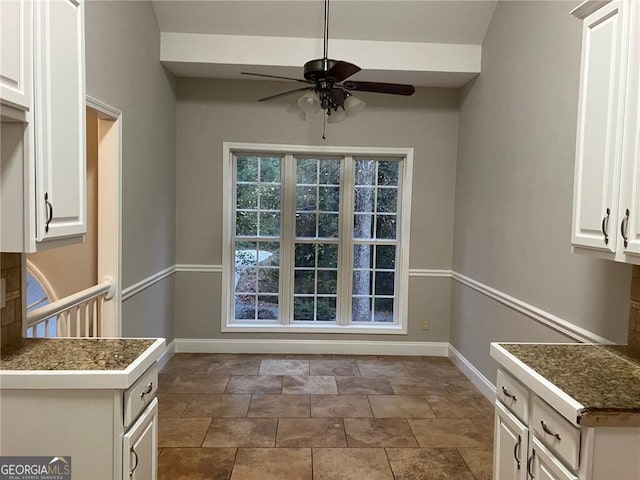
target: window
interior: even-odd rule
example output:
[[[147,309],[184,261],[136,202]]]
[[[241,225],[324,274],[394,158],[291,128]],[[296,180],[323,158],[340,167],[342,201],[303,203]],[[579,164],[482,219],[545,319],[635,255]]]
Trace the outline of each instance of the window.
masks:
[[[368,149],[278,146],[273,145],[225,144],[224,238],[225,242],[223,265],[223,331],[294,331],[305,330],[327,332],[365,331],[372,333],[406,333],[409,221],[412,149]]]

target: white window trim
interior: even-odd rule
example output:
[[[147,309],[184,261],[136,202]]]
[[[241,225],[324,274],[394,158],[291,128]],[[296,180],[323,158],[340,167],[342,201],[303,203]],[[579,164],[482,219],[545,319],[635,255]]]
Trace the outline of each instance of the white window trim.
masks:
[[[408,301],[411,201],[413,161],[414,148],[378,147],[305,146],[297,145],[242,143],[234,142],[223,142],[223,214],[221,327],[221,332],[292,333],[343,333],[366,334],[407,334],[408,320]],[[234,152],[251,153],[307,154],[353,156],[394,157],[402,157],[404,164],[402,171],[401,205],[400,218],[399,270],[400,274],[397,283],[398,311],[398,322],[392,325],[372,324],[373,323],[338,325],[333,323],[329,325],[316,323],[312,324],[267,324],[255,322],[230,323],[227,315],[230,310],[230,305],[235,267],[231,261],[234,256],[233,252],[232,207],[234,182],[233,169],[233,156]]]

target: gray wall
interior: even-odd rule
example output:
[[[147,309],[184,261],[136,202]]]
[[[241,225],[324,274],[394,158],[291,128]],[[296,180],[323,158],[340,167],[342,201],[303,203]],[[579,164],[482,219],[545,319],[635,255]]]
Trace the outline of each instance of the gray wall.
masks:
[[[160,63],[160,35],[154,11],[150,2],[86,2],[86,72],[87,94],[123,111],[123,141],[122,266],[123,289],[174,264],[175,246],[175,175],[176,168],[175,141],[176,104],[174,92],[175,81],[164,70]],[[126,301],[123,307],[123,335],[154,336],[173,338],[173,279],[167,279],[135,296],[136,308],[129,308]],[[154,309],[152,305],[159,296],[172,304],[161,309]]]
[[[322,116],[318,114],[305,123],[284,111],[295,96],[267,103],[257,103],[258,98],[294,88],[296,84],[277,82],[180,79],[178,89],[177,146],[178,156],[177,181],[176,264],[220,265],[222,250],[222,145],[224,141],[316,145],[387,146],[410,147],[415,148],[413,185],[410,266],[414,269],[450,269],[452,258],[454,192],[458,114],[458,91],[446,89],[420,89],[412,98],[359,94],[369,105],[359,116],[336,125],[327,125],[327,141],[322,140]],[[363,339],[374,340],[449,341],[450,280],[446,278],[429,278],[411,277],[410,282],[409,335],[312,335],[316,339]],[[176,279],[176,338],[221,338],[220,325],[220,273],[179,272]],[[223,334],[223,338],[302,338],[301,334]],[[425,316],[431,319],[430,331],[420,331],[420,322]]]
[[[626,338],[631,267],[570,253],[570,239],[577,104],[581,40],[581,22],[568,14],[575,2],[499,2],[483,44],[482,74],[461,92],[455,214],[454,269],[459,272],[613,341],[624,342]],[[565,337],[457,283],[452,290],[451,343],[489,379],[495,379],[495,368],[488,356],[489,341],[568,341]]]

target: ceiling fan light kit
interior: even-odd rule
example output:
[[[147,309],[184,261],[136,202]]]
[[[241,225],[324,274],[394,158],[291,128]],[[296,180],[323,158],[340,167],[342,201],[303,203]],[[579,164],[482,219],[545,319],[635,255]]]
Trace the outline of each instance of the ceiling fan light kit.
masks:
[[[302,120],[306,121],[306,114],[316,113],[321,110],[326,114],[324,118],[329,123],[338,123],[359,113],[365,108],[366,103],[352,95],[350,91],[359,91],[409,96],[414,93],[415,89],[412,85],[346,80],[361,70],[358,66],[348,62],[328,58],[328,38],[329,0],[325,0],[324,7],[324,51],[323,58],[311,60],[305,63],[303,70],[304,80],[300,79],[270,75],[242,72],[242,74],[293,81],[307,84],[307,86],[259,99],[259,101],[267,101],[300,92],[305,92],[287,111],[295,115]]]

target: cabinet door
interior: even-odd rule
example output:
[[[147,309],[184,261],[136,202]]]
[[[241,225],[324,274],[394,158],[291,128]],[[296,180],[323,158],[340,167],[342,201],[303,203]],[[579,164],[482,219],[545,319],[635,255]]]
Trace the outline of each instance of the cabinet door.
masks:
[[[494,480],[526,480],[526,458],[528,439],[528,429],[498,401],[496,401],[495,418],[494,453]]]
[[[151,403],[139,418],[123,437],[123,480],[156,480],[157,476],[157,460],[158,452],[157,429],[157,411],[158,401],[155,397]]]
[[[625,223],[620,225],[620,231],[625,234],[627,241],[626,247],[622,238],[625,255],[634,255],[635,259],[625,258],[635,263],[640,263],[640,122],[640,4],[632,1],[629,8],[630,20],[629,63],[627,79],[625,120],[624,125],[624,148],[622,172],[622,179],[623,191],[621,197],[620,209]]]
[[[616,251],[621,156],[622,152],[622,120],[624,113],[624,103],[620,100],[624,92],[624,76],[626,59],[625,42],[628,26],[624,3],[614,1],[586,18],[583,25],[582,55],[577,132],[572,235],[572,245],[610,252]]]
[[[85,128],[84,31],[84,11],[82,2],[78,0],[53,0],[44,2],[35,2],[35,73],[36,132],[35,147],[36,190],[36,239],[40,241],[49,239],[83,235],[86,231],[86,193]]]
[[[578,480],[578,477],[574,475],[562,465],[562,463],[549,452],[539,441],[536,437],[532,437],[531,452],[528,460],[527,467],[529,471],[529,475],[536,480]]]
[[[0,4],[0,59],[0,98],[3,103],[25,110],[29,110],[31,103],[32,67],[32,41],[33,29],[32,4],[31,0],[2,0]]]

